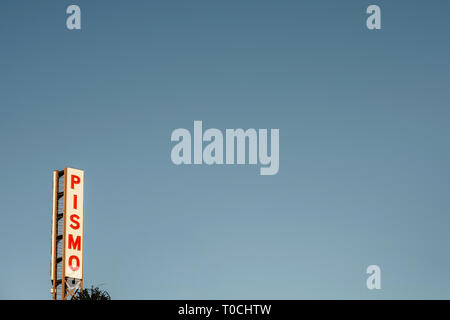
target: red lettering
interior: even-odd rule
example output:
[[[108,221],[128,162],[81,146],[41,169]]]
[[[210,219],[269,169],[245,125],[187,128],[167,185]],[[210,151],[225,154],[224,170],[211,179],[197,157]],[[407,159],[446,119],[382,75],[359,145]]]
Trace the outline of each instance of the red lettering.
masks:
[[[71,175],[71,189],[74,189],[74,185],[77,184],[79,184],[81,180],[80,177],[79,177],[75,175]]]
[[[79,269],[80,265],[80,261],[78,257],[74,255],[72,255],[71,257],[70,255],[69,262],[69,266],[72,271],[77,271]],[[76,263],[74,267],[73,263],[73,261],[74,259]]]
[[[73,202],[73,208],[76,209],[77,209],[77,195],[74,195]]]
[[[68,248],[80,251],[81,249],[81,237],[79,236],[77,236],[75,242],[72,234],[69,234],[68,241]]]
[[[80,219],[80,217],[78,215],[74,214],[73,213],[70,217],[70,221],[74,223],[75,225],[75,226],[71,224],[70,225],[71,228],[76,230],[79,229],[80,225],[81,224],[77,221],[73,219]]]

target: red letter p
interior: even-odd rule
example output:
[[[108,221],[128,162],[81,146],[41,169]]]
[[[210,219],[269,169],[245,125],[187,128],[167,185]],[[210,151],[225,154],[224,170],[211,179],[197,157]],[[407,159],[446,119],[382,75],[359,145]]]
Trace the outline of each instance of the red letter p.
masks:
[[[81,183],[80,182],[80,177],[79,177],[75,175],[71,175],[71,189],[74,189],[74,185],[77,184]]]

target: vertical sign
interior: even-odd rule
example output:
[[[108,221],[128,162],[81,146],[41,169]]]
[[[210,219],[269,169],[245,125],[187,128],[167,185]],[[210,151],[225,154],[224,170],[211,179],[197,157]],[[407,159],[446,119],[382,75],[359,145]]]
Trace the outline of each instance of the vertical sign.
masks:
[[[64,277],[79,279],[83,279],[83,232],[84,210],[84,172],[85,171],[66,167],[64,177],[64,248]]]

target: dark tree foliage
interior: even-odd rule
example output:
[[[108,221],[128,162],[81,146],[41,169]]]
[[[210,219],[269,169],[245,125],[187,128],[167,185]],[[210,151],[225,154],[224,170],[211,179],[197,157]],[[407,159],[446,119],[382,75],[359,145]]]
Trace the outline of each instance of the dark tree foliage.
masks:
[[[97,287],[91,286],[91,288],[83,289],[82,291],[78,291],[76,295],[77,296],[74,296],[72,300],[111,300],[111,298],[108,292]]]

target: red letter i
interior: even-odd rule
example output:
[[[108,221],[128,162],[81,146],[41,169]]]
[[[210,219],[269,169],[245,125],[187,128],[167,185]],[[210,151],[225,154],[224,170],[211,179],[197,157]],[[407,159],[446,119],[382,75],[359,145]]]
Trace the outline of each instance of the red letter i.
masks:
[[[77,209],[77,195],[74,195],[73,203],[74,209]]]

